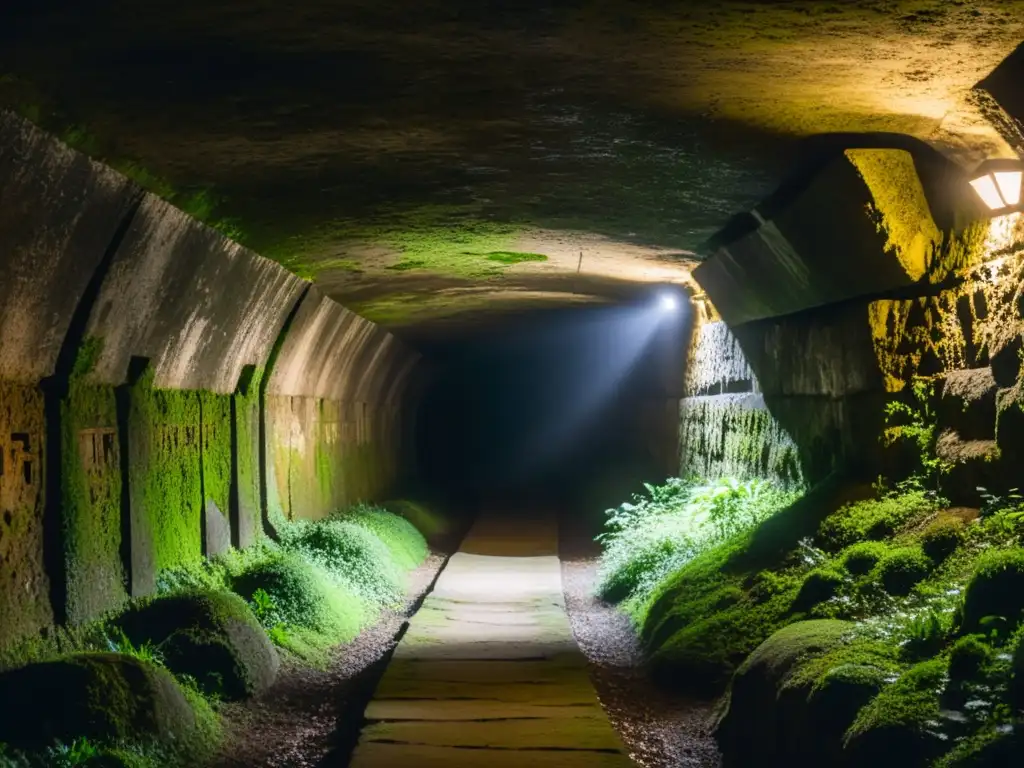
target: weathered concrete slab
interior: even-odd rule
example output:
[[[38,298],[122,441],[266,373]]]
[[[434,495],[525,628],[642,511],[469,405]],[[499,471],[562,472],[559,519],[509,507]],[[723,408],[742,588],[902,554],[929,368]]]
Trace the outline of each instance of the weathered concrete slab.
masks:
[[[77,305],[108,248],[142,191],[126,178],[63,145],[27,121],[9,112],[0,111],[0,320],[0,379],[32,384],[53,373],[56,360]]]
[[[414,617],[364,716],[370,723],[364,730],[351,764],[355,768],[409,764],[420,766],[625,766],[631,764],[600,705],[587,675],[586,662],[575,644],[564,609],[559,560],[552,554],[557,548],[557,532],[552,521],[487,516],[474,525],[460,552],[453,556],[421,610]]]
[[[768,214],[755,213],[759,226],[718,249],[717,253],[694,270],[693,276],[707,293],[724,320],[732,326],[913,285],[933,270],[944,238],[930,210],[930,190],[926,193],[915,163],[922,160],[901,149],[848,149],[837,156],[802,185],[794,185],[790,194]]]
[[[403,425],[399,413],[411,375],[420,357],[387,332],[349,311],[312,287],[296,312],[267,382],[267,424],[268,508],[274,516],[318,518],[357,500],[375,498],[393,484],[401,471]]]

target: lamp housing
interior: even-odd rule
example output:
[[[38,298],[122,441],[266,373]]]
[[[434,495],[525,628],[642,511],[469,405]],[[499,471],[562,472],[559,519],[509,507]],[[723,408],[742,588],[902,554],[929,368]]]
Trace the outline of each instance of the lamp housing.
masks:
[[[1022,184],[1024,184],[1024,161],[1009,159],[992,159],[984,162],[971,175],[970,184],[988,209],[997,216],[1024,210],[1022,203]]]

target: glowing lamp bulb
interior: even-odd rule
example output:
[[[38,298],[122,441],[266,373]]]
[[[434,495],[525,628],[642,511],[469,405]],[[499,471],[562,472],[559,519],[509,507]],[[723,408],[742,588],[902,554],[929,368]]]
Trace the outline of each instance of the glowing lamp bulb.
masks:
[[[665,293],[660,296],[658,304],[660,310],[664,313],[672,313],[678,310],[679,306],[679,301],[677,297],[670,293]]]
[[[1024,181],[1024,168],[1019,160],[991,160],[982,163],[973,175],[970,184],[989,210],[1003,214],[1019,207],[1022,199],[1022,181]]]

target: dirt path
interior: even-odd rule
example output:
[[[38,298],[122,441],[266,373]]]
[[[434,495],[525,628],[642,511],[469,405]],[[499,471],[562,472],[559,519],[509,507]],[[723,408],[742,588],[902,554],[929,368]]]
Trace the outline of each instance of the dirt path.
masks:
[[[484,514],[474,525],[458,553],[454,554],[402,639],[364,717],[367,722],[351,764],[355,768],[413,765],[423,768],[454,768],[486,765],[501,768],[529,765],[543,768],[626,768],[631,764],[618,737],[602,709],[587,674],[587,662],[575,644],[565,611],[557,549],[556,521],[516,509],[505,515]]]
[[[633,760],[645,768],[718,768],[722,761],[710,731],[713,702],[673,694],[657,688],[643,666],[640,646],[627,618],[611,606],[593,596],[599,548],[593,541],[593,534],[576,519],[565,517],[560,528],[560,553],[566,606],[577,643],[591,663],[591,677],[605,710],[625,743]]]
[[[312,669],[292,663],[284,665],[275,685],[258,699],[243,703],[223,707],[226,733],[225,744],[212,768],[309,768],[313,766],[345,766],[358,735],[363,709],[386,665],[404,621],[416,610],[446,561],[447,555],[434,553],[411,575],[407,600],[401,610],[388,612],[351,642],[334,650],[328,669]]]

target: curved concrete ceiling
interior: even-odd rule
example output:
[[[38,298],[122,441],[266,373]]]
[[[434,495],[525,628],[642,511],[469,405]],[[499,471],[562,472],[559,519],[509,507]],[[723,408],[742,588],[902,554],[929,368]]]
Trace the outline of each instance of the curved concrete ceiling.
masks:
[[[300,2],[204,0],[111,1],[86,11],[73,4],[0,23],[0,97],[52,127],[86,126],[67,136],[96,155],[145,169],[151,183],[185,208],[232,226],[245,244],[316,279],[328,293],[362,314],[392,327],[442,331],[476,322],[489,313],[622,298],[649,282],[688,282],[695,249],[735,212],[748,208],[775,187],[803,136],[830,131],[892,131],[923,138],[963,164],[1010,150],[985,117],[986,101],[970,90],[1024,39],[1024,2],[919,0],[733,2],[604,0],[533,3],[522,0],[304,0]]]

